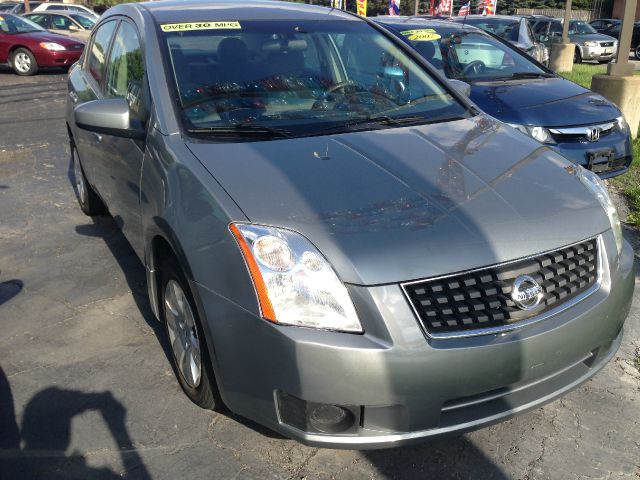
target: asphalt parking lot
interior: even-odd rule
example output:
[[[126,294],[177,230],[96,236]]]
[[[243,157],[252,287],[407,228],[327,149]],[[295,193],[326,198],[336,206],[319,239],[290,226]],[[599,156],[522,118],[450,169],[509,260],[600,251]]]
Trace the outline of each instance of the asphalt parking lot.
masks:
[[[0,479],[104,479],[115,478],[148,479],[305,479],[416,478],[509,479],[640,478],[640,372],[637,357],[640,352],[640,288],[636,294],[622,346],[614,360],[592,380],[560,400],[510,421],[465,435],[403,448],[364,452],[313,449],[289,440],[233,415],[200,410],[184,396],[172,373],[159,324],[152,315],[147,298],[143,267],[109,217],[90,219],[81,213],[72,190],[64,112],[66,93],[65,76],[56,72],[23,79],[8,71],[0,71],[0,356]],[[638,233],[626,231],[640,253]]]

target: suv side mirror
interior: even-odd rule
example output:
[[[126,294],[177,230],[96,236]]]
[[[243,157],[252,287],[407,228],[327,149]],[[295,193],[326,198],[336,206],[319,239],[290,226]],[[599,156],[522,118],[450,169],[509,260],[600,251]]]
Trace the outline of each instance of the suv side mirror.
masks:
[[[77,106],[74,110],[74,117],[78,127],[90,131],[103,134],[134,139],[143,139],[145,136],[145,131],[140,128],[132,128],[130,120],[130,111],[129,106],[126,100],[121,98],[114,99],[105,99],[90,101]]]

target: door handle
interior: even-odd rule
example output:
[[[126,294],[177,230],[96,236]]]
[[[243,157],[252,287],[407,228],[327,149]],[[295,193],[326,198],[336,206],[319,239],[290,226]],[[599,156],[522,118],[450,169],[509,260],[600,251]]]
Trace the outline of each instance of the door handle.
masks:
[[[69,96],[73,103],[77,103],[79,99],[78,95],[73,91],[70,91],[69,94]]]
[[[98,143],[102,142],[103,139],[102,135],[95,133],[94,134],[95,138]]]

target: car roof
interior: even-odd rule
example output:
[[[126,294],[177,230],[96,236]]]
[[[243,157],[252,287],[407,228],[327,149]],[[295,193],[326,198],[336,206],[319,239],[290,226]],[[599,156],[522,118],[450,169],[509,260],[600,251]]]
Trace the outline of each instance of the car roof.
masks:
[[[462,28],[464,27],[447,19],[437,19],[432,17],[410,16],[395,16],[383,15],[385,16],[370,17],[375,22],[389,25],[416,24],[435,27]]]
[[[469,19],[488,19],[486,20],[495,19],[504,19],[518,21],[522,20],[523,16],[511,15],[489,15],[473,14],[466,17]],[[464,17],[459,17],[454,20],[460,21]]]
[[[329,15],[333,19],[357,21],[364,21],[355,15],[336,9],[319,6],[268,0],[248,0],[241,2],[229,0],[160,0],[135,4],[122,4],[113,12],[122,11],[124,7],[143,8],[150,12],[158,23],[171,22],[207,21],[268,20],[326,20]]]

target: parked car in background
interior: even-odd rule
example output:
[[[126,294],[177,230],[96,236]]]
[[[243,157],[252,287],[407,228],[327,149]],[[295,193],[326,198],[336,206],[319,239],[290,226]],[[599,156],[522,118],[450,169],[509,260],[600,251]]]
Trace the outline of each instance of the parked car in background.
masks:
[[[66,118],[77,198],[86,215],[110,212],[146,268],[150,307],[166,327],[168,356],[183,391],[197,406],[229,410],[307,444],[333,448],[384,448],[462,432],[499,422],[557,398],[594,376],[618,351],[635,284],[634,252],[622,235],[620,223],[604,183],[594,174],[482,112],[412,50],[379,25],[345,11],[290,2],[198,0],[121,4],[109,9],[96,26],[84,57],[69,72]],[[513,67],[528,58],[505,43],[503,52],[487,51],[489,58],[512,56]],[[495,37],[471,27],[474,45]],[[416,38],[436,38],[419,23]],[[480,71],[478,62],[466,65],[467,73]],[[458,46],[456,33],[444,41]]]
[[[473,25],[497,36],[511,43],[521,50],[529,55],[537,61],[543,64],[548,63],[549,57],[547,47],[542,43],[537,41],[534,35],[527,18],[519,16],[493,15],[489,16],[477,15],[470,15],[466,17],[457,17],[453,20],[463,23]]]
[[[2,11],[19,15],[23,14],[25,11],[25,7],[24,2],[14,2],[0,3],[0,11]],[[30,2],[30,9],[32,10],[41,4],[43,2],[37,1],[33,1],[35,2]]]
[[[58,33],[75,37],[80,39],[86,42],[90,35],[91,30],[96,23],[93,18],[77,13],[58,13],[37,12],[29,14],[22,15],[42,27],[54,33]]]
[[[605,31],[616,25],[620,25],[621,21],[617,19],[597,19],[589,22],[592,27],[599,33],[604,33],[608,35]]]
[[[619,175],[627,171],[632,159],[630,130],[619,109],[605,98],[559,76],[508,43],[473,26],[444,21],[382,16],[373,19],[392,31],[401,39],[412,46],[433,66],[450,79],[466,82],[470,85],[470,98],[485,112],[530,136],[574,162],[600,174],[604,178]],[[416,35],[412,31],[431,31],[430,35]]]
[[[97,20],[100,17],[93,10],[86,6],[78,4],[71,4],[51,2],[44,2],[35,8],[31,8],[33,12],[54,11],[61,11],[67,13],[77,13],[86,15]]]
[[[80,58],[85,44],[77,39],[63,35],[48,32],[37,24],[23,17],[12,14],[0,13],[0,63],[7,63],[19,75],[33,75],[41,68],[54,67],[67,69]]]
[[[593,60],[602,63],[607,63],[614,59],[617,51],[617,40],[611,36],[599,33],[590,25],[583,21],[571,20],[569,26],[569,37],[571,42],[576,44],[576,48],[574,54],[574,63],[580,63],[585,60]],[[533,29],[537,39],[546,45],[550,48],[553,43],[560,43],[562,38],[563,23],[562,19],[552,18],[541,18],[535,22]]]
[[[640,61],[640,22],[636,22],[633,29],[632,36],[631,45],[631,49],[633,52],[636,59]],[[613,25],[608,29],[602,32],[617,39],[619,39],[621,25],[619,22],[617,25]]]

